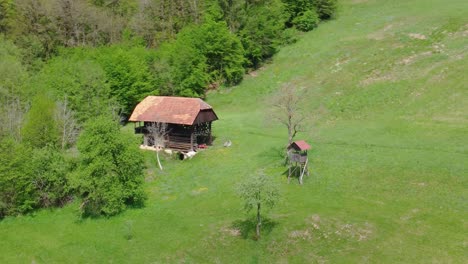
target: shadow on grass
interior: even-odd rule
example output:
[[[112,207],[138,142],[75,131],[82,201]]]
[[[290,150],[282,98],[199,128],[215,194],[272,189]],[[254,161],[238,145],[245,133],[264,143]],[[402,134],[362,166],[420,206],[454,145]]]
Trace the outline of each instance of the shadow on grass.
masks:
[[[245,220],[237,220],[233,222],[231,228],[238,230],[239,230],[240,234],[240,235],[243,239],[247,239],[252,238],[250,239],[256,240],[258,239],[256,235],[256,223],[257,225],[256,219],[249,219]],[[262,226],[261,224],[260,232],[261,236],[264,236],[269,234],[278,223],[270,219],[266,218],[265,217],[262,221]]]
[[[301,167],[299,166],[292,166],[291,169],[292,172],[291,177],[291,181],[295,180],[295,181],[299,182],[299,180],[301,173]],[[289,170],[287,167],[286,170],[281,174],[286,178],[288,178]],[[309,176],[307,171],[309,170],[307,168],[307,170],[304,176],[304,179]]]

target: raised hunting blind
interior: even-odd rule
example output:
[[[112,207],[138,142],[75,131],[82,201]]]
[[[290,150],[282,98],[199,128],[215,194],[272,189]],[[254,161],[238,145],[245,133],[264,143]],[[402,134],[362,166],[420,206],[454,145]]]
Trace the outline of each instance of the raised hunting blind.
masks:
[[[135,133],[139,133],[143,134],[143,146],[165,148],[182,152],[194,151],[200,147],[212,144],[212,137],[211,133],[212,127],[212,122],[219,119],[210,105],[198,98],[171,97],[163,96],[148,96],[136,106],[128,121],[135,122]]]
[[[309,175],[308,166],[308,158],[307,151],[312,147],[303,140],[299,140],[301,141],[296,141],[291,143],[287,148],[288,152],[289,165],[288,172],[288,181],[292,175],[298,171],[299,173],[299,181],[301,185],[303,182],[303,178],[304,174]]]

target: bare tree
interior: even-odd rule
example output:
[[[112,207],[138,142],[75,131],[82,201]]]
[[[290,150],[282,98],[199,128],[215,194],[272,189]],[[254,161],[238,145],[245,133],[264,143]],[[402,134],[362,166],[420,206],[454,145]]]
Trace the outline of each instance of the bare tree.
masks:
[[[79,126],[77,121],[74,116],[75,114],[69,107],[67,98],[66,100],[58,102],[55,114],[55,118],[58,124],[60,135],[60,139],[62,149],[64,149],[75,142],[78,136],[79,132]]]
[[[155,122],[150,124],[152,125],[146,127],[149,133],[148,134],[149,140],[151,140],[150,144],[152,143],[156,149],[156,155],[158,163],[160,170],[164,170],[161,164],[159,156],[159,152],[165,147],[165,142],[167,134],[168,136],[169,131],[167,123],[163,123]]]
[[[303,131],[303,127],[305,122],[305,116],[302,104],[305,97],[305,93],[296,86],[292,84],[288,83],[281,87],[281,88],[274,97],[272,102],[273,108],[272,118],[276,120],[287,128],[288,136],[288,146],[292,143],[297,133]],[[286,151],[285,156],[286,165],[287,164],[291,165],[289,158],[289,153],[290,152]],[[289,167],[288,182],[290,181],[291,171],[291,166],[287,166]]]
[[[302,104],[304,97],[304,93],[295,86],[291,84],[286,84],[279,90],[277,94],[273,99],[274,112],[273,113],[273,118],[286,127],[288,132],[288,146],[292,143],[297,133],[302,131],[305,119],[305,116],[303,111]]]
[[[10,135],[14,137],[18,142],[21,138],[21,129],[23,122],[25,114],[28,110],[28,105],[22,103],[19,97],[10,97],[4,103],[1,99],[2,103],[0,109],[1,112],[0,117],[0,121],[3,125],[0,128],[0,135]]]

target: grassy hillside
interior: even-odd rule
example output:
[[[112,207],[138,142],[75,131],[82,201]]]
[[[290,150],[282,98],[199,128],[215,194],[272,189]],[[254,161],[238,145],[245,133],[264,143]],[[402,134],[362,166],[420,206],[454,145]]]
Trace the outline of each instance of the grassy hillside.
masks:
[[[467,263],[468,176],[468,91],[466,74],[468,67],[468,2],[460,0],[416,0],[410,1],[342,0],[338,18],[307,34],[296,44],[283,48],[270,64],[246,79],[240,86],[210,94],[208,100],[215,108],[221,120],[215,122],[214,128],[217,139],[214,146],[188,161],[165,160],[165,173],[157,172],[153,153],[145,153],[149,166],[146,187],[150,197],[145,208],[131,210],[110,219],[77,219],[77,203],[54,211],[41,211],[32,216],[8,218],[0,222],[0,263],[61,263],[65,262],[92,263],[245,263],[384,262],[425,263],[430,262]],[[278,153],[287,140],[285,129],[268,121],[269,97],[286,82],[308,89],[308,129],[297,137],[311,142],[311,173],[302,187],[295,182],[288,185]],[[262,239],[254,242],[251,216],[242,212],[242,203],[233,190],[236,183],[263,167],[281,186],[282,200],[268,215]],[[231,148],[221,147],[227,138],[234,142]]]

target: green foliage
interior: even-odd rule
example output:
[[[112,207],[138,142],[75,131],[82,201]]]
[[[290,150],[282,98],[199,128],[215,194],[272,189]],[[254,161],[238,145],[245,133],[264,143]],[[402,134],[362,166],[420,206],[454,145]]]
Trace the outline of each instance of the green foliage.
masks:
[[[225,82],[229,84],[236,84],[242,79],[244,72],[243,63],[244,65],[244,60],[243,56],[244,52],[243,48],[238,38],[228,30],[227,25],[224,21],[217,21],[211,17],[207,16],[204,22],[199,29],[192,32],[195,46],[206,58],[207,69],[212,81],[217,82]]]
[[[170,67],[171,75],[171,83],[166,85],[166,87],[173,87],[172,90],[175,94],[183,96],[193,96],[197,97],[204,96],[205,88],[211,83],[220,83],[224,82],[230,84],[238,83],[242,79],[244,71],[243,65],[244,61],[243,55],[244,51],[240,42],[234,34],[230,33],[225,22],[214,20],[215,15],[208,15],[205,19],[204,23],[199,26],[195,26],[186,28],[179,33],[176,41],[170,45],[163,47],[160,57],[161,63],[167,62]]]
[[[0,125],[0,137],[5,136],[11,136],[18,140],[20,139],[20,132],[27,105],[25,101],[29,94],[24,84],[28,77],[28,73],[21,63],[21,51],[11,42],[0,36]]]
[[[48,97],[41,95],[37,95],[32,102],[31,108],[28,113],[26,119],[22,132],[22,137],[24,142],[36,148],[41,148],[49,145],[52,146],[57,146],[59,138],[57,124],[55,118],[55,103]]]
[[[14,14],[13,4],[13,0],[0,0],[0,34],[5,33],[9,31],[13,22],[12,18]]]
[[[303,263],[318,262],[341,263],[466,263],[466,188],[467,148],[466,39],[464,35],[468,6],[468,2],[459,0],[415,1],[346,1],[341,16],[324,30],[303,34],[297,45],[280,50],[271,63],[264,67],[255,78],[248,78],[229,92],[210,93],[207,99],[222,119],[214,123],[215,144],[189,161],[165,160],[165,174],[158,173],[154,152],[144,152],[148,166],[145,187],[149,197],[148,206],[111,218],[76,222],[74,213],[75,203],[57,210],[42,210],[33,216],[6,219],[0,222],[0,263],[63,262],[115,262],[144,263],[156,260],[171,263],[187,262],[192,263],[256,263]],[[313,126],[298,136],[314,145],[309,154],[310,175],[305,185],[288,184],[281,163],[281,150],[272,146],[283,146],[283,128],[276,126],[265,127],[269,99],[283,84],[291,82],[310,91],[306,96],[306,110]],[[266,166],[268,172],[280,185],[283,198],[267,216],[276,224],[260,244],[244,239],[241,227],[234,224],[240,220],[251,219],[240,215],[241,200],[231,188],[258,168]],[[462,23],[453,34],[449,31],[437,37],[444,46],[442,52],[429,54],[434,45],[408,37],[408,32],[426,35],[429,43],[432,33],[451,18],[458,18]],[[226,138],[234,142],[230,148],[221,147]],[[132,221],[130,242],[130,233],[126,227],[126,221]],[[400,63],[410,56],[412,60],[408,65]],[[132,134],[133,124],[123,128]],[[267,223],[264,219],[262,229],[266,231]]]
[[[33,169],[31,165],[32,153],[29,147],[19,144],[10,138],[0,140],[0,218],[10,215],[22,214],[30,211],[37,206],[37,195],[32,178],[32,173]]]
[[[80,210],[83,215],[114,215],[122,211],[128,206],[142,204],[145,198],[145,194],[143,188],[144,179],[143,170],[144,166],[142,157],[137,148],[137,143],[126,135],[120,133],[118,125],[107,118],[101,117],[88,121],[82,134],[79,138],[77,145],[80,152],[80,163],[77,171],[72,178],[72,185],[77,191],[79,195],[83,200]]]
[[[279,187],[272,179],[272,177],[268,176],[263,172],[261,172],[256,175],[247,178],[244,182],[240,183],[237,189],[239,195],[244,201],[244,209],[248,212],[253,209],[257,209],[257,206],[261,205],[266,207],[271,208],[276,204],[279,198]]]
[[[0,102],[4,102],[7,97],[13,97],[16,95],[23,95],[25,91],[22,85],[26,78],[27,78],[27,74],[26,70],[21,63],[21,50],[13,43],[2,36],[0,36]]]
[[[154,78],[150,70],[149,65],[151,65],[153,60],[151,52],[146,50],[142,47],[134,47],[114,46],[107,48],[101,48],[97,59],[105,72],[106,82],[109,86],[111,96],[115,98],[121,107],[121,113],[126,114],[130,114],[134,107],[145,97],[150,94],[155,94],[156,87],[154,82]]]
[[[337,0],[281,0],[286,4],[286,9],[289,15],[288,26],[297,26],[300,30],[304,31],[308,31],[314,28],[313,24],[317,24],[320,20],[324,20],[329,19],[333,17],[336,11],[337,7]]]
[[[167,91],[171,91],[170,94],[191,97],[198,97],[203,95],[206,87],[210,81],[210,77],[207,68],[206,57],[188,41],[186,42],[183,38],[179,38],[172,46],[168,47],[169,52],[168,53],[169,58],[167,60],[170,71],[170,83],[165,85]]]
[[[282,42],[282,35],[287,17],[282,3],[278,0],[270,0],[267,5],[259,4],[249,6],[246,11],[246,15],[243,19],[238,34],[240,37],[245,50],[245,55],[248,60],[250,66],[256,68],[266,59],[274,55]]]
[[[324,20],[333,18],[336,12],[337,8],[337,0],[314,0],[314,6],[317,11],[318,14],[320,19]]]
[[[61,101],[68,101],[72,110],[76,112],[76,117],[81,124],[90,118],[98,115],[111,113],[116,105],[114,98],[111,95],[109,84],[106,80],[106,74],[99,64],[85,57],[90,55],[85,50],[81,51],[77,50],[76,52],[55,58],[49,61],[42,71],[38,75],[34,77],[31,84],[41,91],[51,91],[55,96],[55,98]]]
[[[68,186],[67,173],[69,173],[70,169],[68,162],[64,157],[64,155],[55,148],[48,146],[41,149],[37,149],[33,151],[33,156],[31,160],[31,164],[33,168],[32,175],[35,188],[35,192],[37,197],[37,203],[41,208],[56,206],[63,206],[70,198],[71,193]]]
[[[314,8],[309,10],[307,10],[299,15],[293,19],[293,23],[296,27],[298,29],[302,31],[309,31],[317,27],[320,20],[318,15]]]

